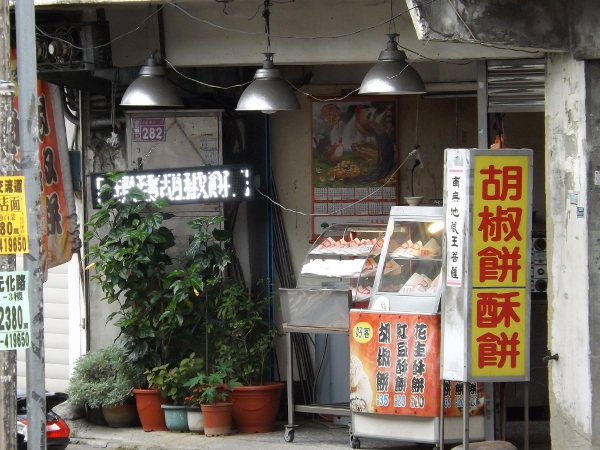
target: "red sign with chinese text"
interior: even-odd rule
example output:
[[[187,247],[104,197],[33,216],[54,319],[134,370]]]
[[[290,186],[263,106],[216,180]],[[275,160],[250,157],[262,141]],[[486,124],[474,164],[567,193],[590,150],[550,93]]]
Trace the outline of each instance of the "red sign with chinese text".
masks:
[[[438,417],[440,412],[440,391],[441,387],[439,359],[440,353],[440,315],[388,313],[352,310],[350,314],[350,406],[353,411],[383,414],[392,414],[431,417]],[[463,400],[462,383],[447,382],[444,386],[445,416],[458,416],[462,414]],[[479,384],[472,384],[469,398],[471,414],[477,414],[483,411],[483,386]]]

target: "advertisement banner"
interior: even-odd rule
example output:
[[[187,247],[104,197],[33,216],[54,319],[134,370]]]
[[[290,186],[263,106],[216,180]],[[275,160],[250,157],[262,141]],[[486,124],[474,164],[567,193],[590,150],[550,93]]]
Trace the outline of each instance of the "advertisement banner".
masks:
[[[0,254],[19,254],[28,253],[29,245],[27,227],[26,202],[24,189],[25,185],[23,176],[0,176]]]
[[[81,247],[75,204],[68,149],[62,99],[59,87],[38,79],[37,120],[36,126],[38,133],[41,187],[40,198],[42,251],[43,255],[42,264],[44,282],[47,278],[47,269],[69,261],[74,253]],[[14,52],[11,59],[11,68],[16,82],[16,60]],[[18,111],[18,90],[14,100],[14,108]],[[17,148],[19,146],[18,139],[18,129],[15,134]],[[17,158],[20,163],[20,151],[17,151]]]
[[[431,417],[438,417],[440,413],[441,388],[439,359],[440,355],[440,315],[387,313],[353,310],[350,315],[350,406],[353,411],[360,412]],[[461,415],[463,407],[462,383],[451,383],[444,384],[444,394],[445,416]],[[470,399],[470,414],[482,413],[484,401],[482,385],[472,384]]]
[[[0,351],[22,349],[31,347],[30,330],[30,315],[28,291],[29,283],[29,272],[25,271],[0,272]]]

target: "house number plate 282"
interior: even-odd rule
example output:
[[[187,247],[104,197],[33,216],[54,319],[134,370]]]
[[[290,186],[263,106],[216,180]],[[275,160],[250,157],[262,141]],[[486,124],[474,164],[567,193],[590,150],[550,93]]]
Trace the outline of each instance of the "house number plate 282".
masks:
[[[31,346],[30,333],[30,318],[28,294],[28,281],[29,273],[26,271],[0,272],[0,350],[15,350],[21,348],[27,348]]]
[[[166,140],[165,131],[165,123],[164,118],[134,118],[132,121],[132,140],[135,142],[158,142]]]

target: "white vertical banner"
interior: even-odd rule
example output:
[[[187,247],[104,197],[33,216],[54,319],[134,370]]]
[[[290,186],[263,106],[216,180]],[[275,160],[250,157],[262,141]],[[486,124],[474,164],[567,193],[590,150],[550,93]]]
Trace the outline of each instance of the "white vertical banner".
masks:
[[[465,201],[469,201],[466,197],[466,187],[467,181],[465,177],[465,171],[464,167],[446,167],[445,182],[446,180],[446,191],[448,192],[446,214],[445,220],[447,237],[446,242],[446,286],[461,287],[462,285],[464,236],[463,234],[466,211],[464,207]]]

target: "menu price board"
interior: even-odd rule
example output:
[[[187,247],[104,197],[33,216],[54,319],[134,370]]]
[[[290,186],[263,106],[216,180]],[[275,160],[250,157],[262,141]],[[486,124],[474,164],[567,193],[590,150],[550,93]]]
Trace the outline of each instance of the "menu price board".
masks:
[[[28,237],[27,230],[26,209],[24,176],[0,176],[0,254],[7,254],[28,253]]]
[[[29,348],[31,345],[30,332],[30,317],[28,293],[28,283],[29,273],[26,271],[14,271],[12,272],[0,272],[0,350],[14,350],[24,348]]]
[[[428,417],[438,417],[440,412],[440,390],[442,386],[439,363],[440,349],[440,315],[387,313],[352,310],[350,314],[350,406],[353,411],[360,412]],[[444,407],[446,416],[461,416],[464,403],[462,383],[444,382]],[[469,394],[469,410],[471,415],[482,413],[484,402],[483,385],[472,383]]]

